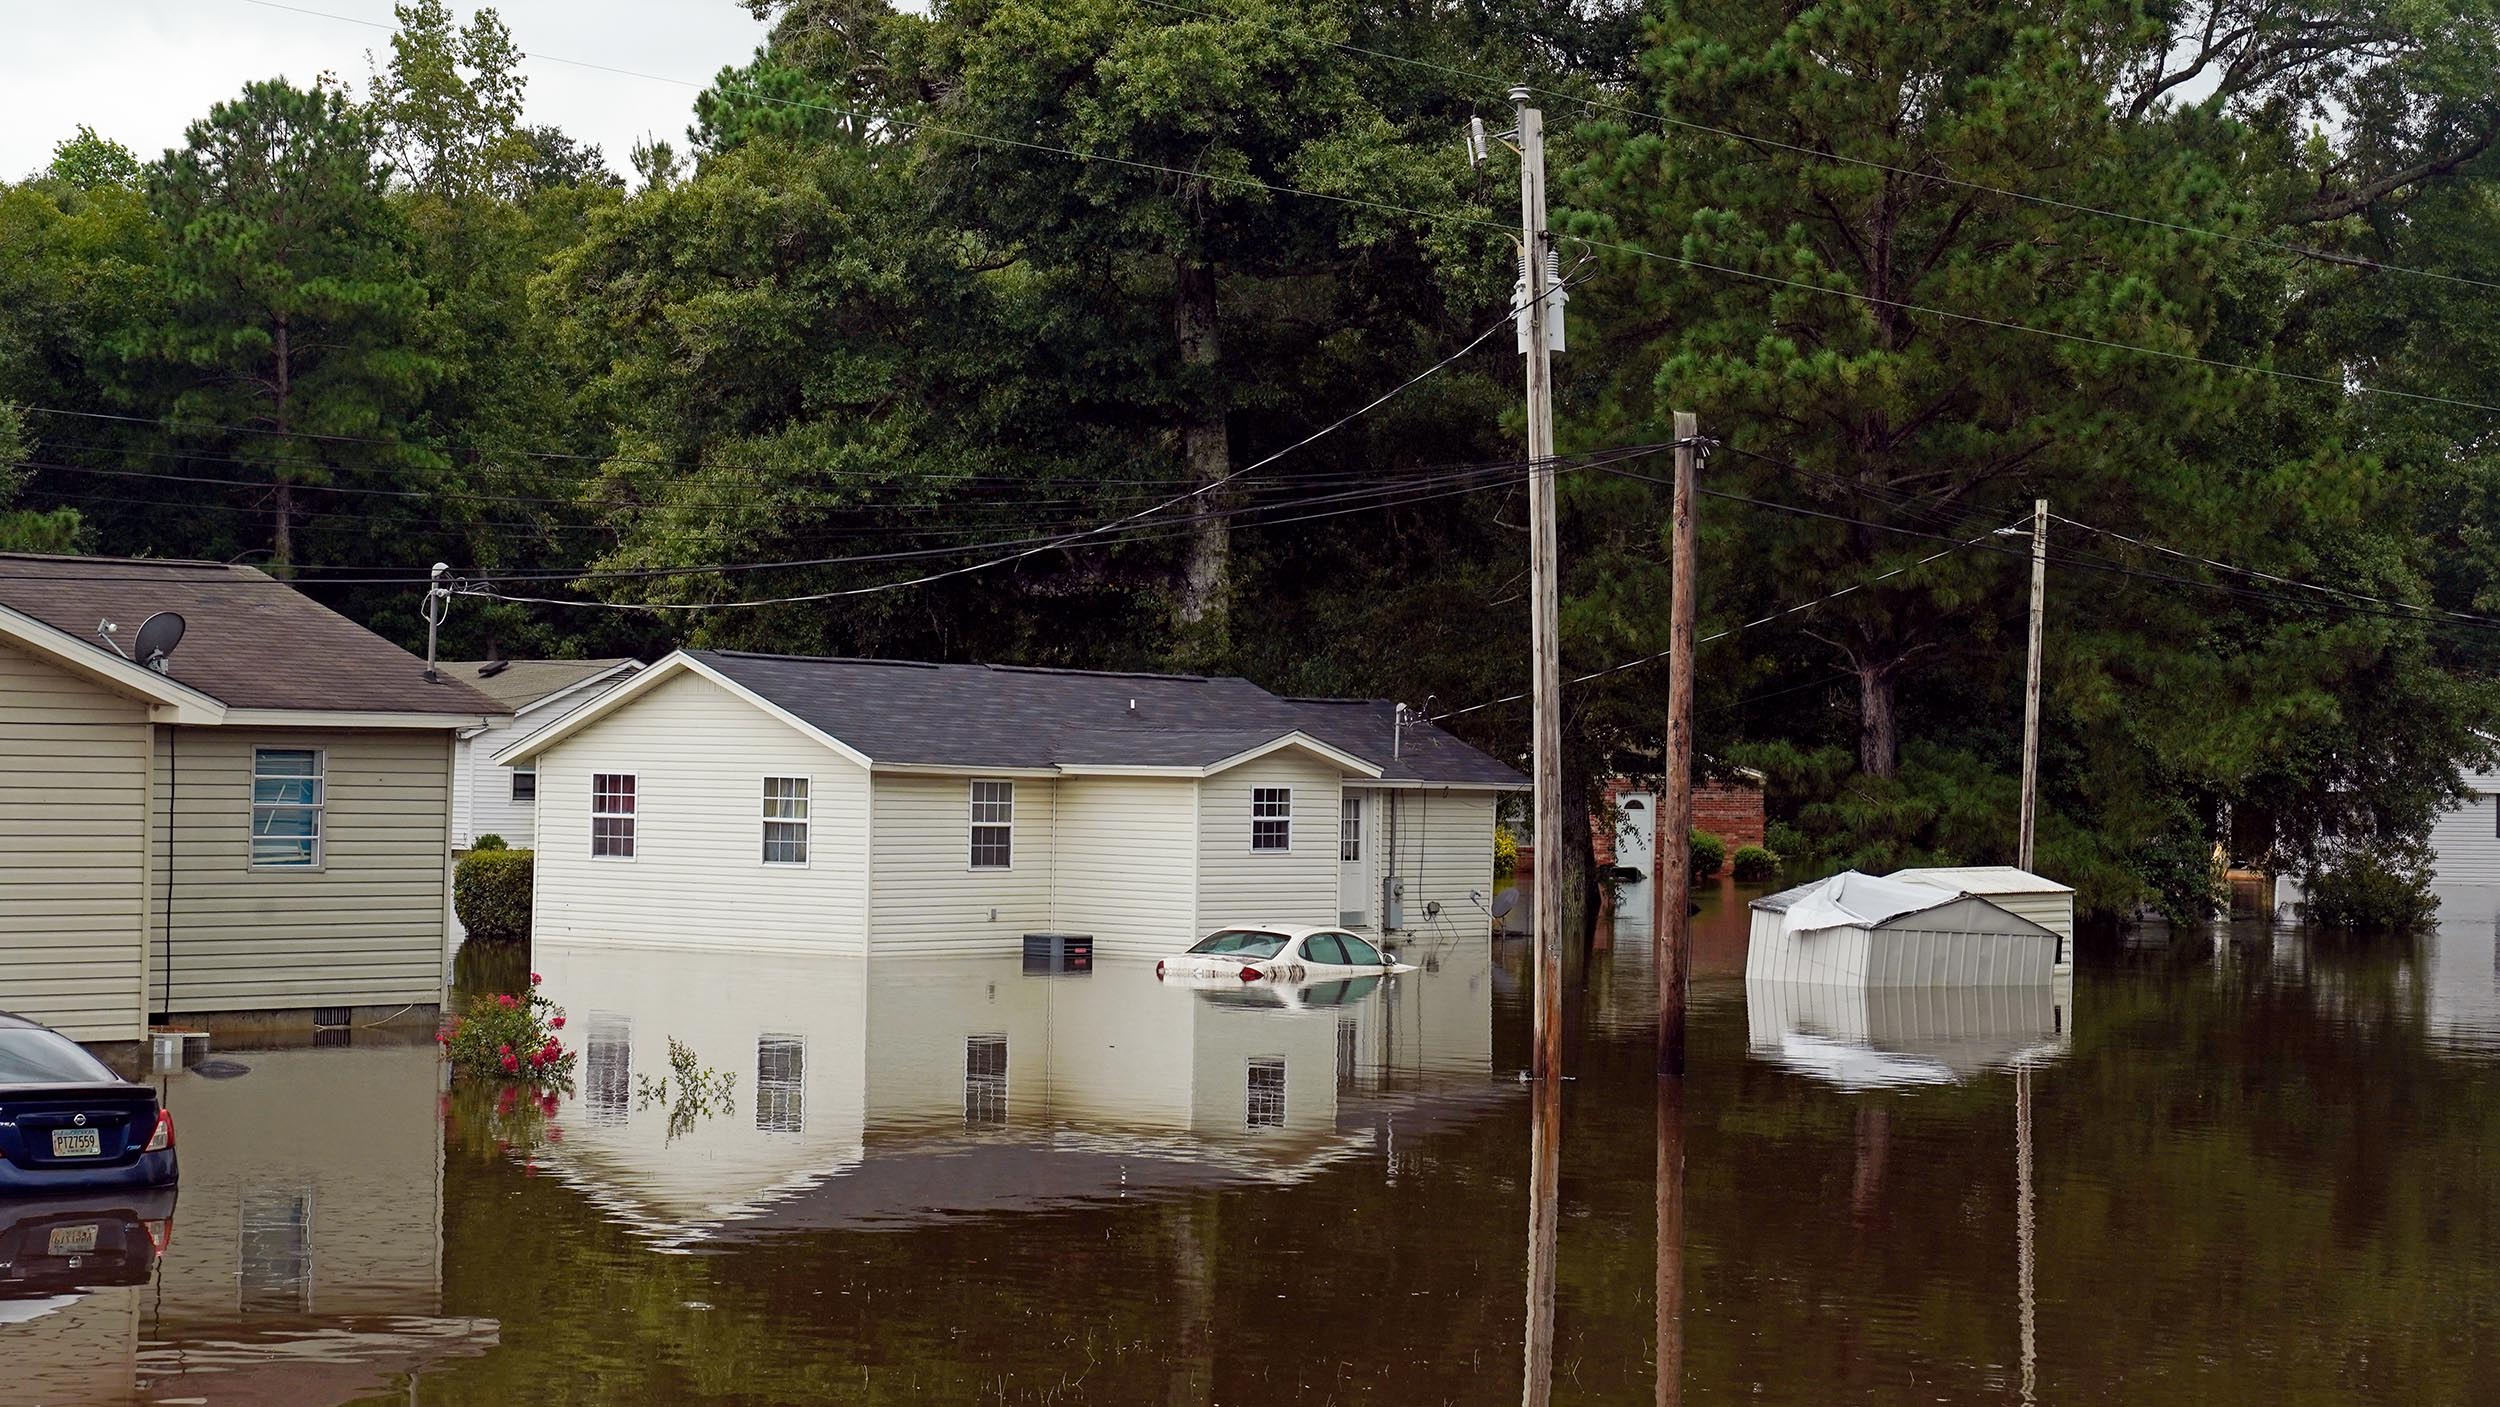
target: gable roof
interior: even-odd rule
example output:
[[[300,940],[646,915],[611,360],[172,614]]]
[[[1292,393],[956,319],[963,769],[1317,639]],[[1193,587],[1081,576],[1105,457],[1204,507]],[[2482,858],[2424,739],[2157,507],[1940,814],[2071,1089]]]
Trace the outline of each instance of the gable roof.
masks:
[[[1286,700],[1237,677],[1128,673],[1013,666],[782,656],[708,650],[680,652],[561,723],[499,754],[498,761],[516,761],[548,747],[679,667],[692,668],[724,682],[843,751],[879,767],[1051,771],[1165,769],[1214,770],[1287,745],[1318,753],[1361,775],[1439,785],[1513,787],[1525,784],[1518,774],[1440,730],[1409,724],[1403,756],[1392,758],[1386,721],[1395,705]]]
[[[57,636],[37,642],[49,653],[80,660],[89,668],[129,663],[95,634],[100,620],[116,621],[125,650],[148,615],[169,610],[182,614],[188,628],[163,677],[232,709],[441,715],[446,722],[504,712],[492,699],[448,677],[429,683],[421,659],[254,568],[206,562],[0,554],[0,605],[48,628]]]
[[[516,713],[548,699],[612,674],[630,673],[641,665],[631,657],[585,660],[507,660],[446,662],[439,665],[440,672],[475,689],[504,707],[504,711]]]

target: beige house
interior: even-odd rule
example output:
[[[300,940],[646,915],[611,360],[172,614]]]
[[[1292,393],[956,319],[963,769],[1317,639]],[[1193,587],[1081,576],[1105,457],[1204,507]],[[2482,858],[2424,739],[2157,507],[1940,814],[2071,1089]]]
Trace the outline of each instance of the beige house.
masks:
[[[1177,952],[1212,926],[1241,921],[1289,922],[1440,939],[1489,932],[1496,800],[1526,784],[1512,769],[1385,702],[1282,699],[1242,679],[699,652],[677,652],[492,760],[536,767],[536,936],[543,940],[619,941],[857,954],[946,956],[1015,953],[1027,933],[1082,933],[1105,955]]]
[[[280,1012],[287,1021],[365,1019],[439,1004],[449,921],[448,836],[455,737],[502,712],[491,700],[448,678],[428,680],[420,660],[259,571],[211,563],[0,555],[0,1005],[87,1041],[143,1040],[151,1019]],[[179,643],[152,664],[132,657],[144,621],[170,611],[187,623]]]

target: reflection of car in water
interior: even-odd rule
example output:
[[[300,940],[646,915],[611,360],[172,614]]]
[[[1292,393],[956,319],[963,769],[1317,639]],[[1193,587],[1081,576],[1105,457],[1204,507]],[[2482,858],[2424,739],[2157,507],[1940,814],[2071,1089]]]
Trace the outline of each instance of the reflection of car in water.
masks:
[[[22,1300],[99,1287],[146,1284],[170,1242],[175,1195],[169,1188],[77,1198],[52,1197],[0,1205],[0,1300]]]
[[[1368,940],[1340,929],[1267,924],[1240,924],[1220,929],[1181,954],[1156,963],[1159,978],[1229,978],[1244,982],[1270,979],[1292,983],[1406,971],[1393,954],[1374,947]]]
[[[1299,986],[1283,983],[1246,984],[1235,978],[1178,978],[1169,980],[1196,991],[1199,999],[1215,1006],[1272,1011],[1322,1010],[1357,1005],[1379,987],[1382,979],[1378,974]]]
[[[52,1029],[14,1015],[0,1014],[0,1196],[171,1186],[177,1175],[173,1125],[151,1086],[123,1081],[79,1046]]]

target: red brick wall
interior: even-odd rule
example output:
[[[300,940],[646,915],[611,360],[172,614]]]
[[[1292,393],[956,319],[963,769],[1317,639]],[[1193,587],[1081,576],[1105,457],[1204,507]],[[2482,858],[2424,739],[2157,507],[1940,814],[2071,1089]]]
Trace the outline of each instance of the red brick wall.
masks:
[[[1760,785],[1747,780],[1740,780],[1703,782],[1695,787],[1693,799],[1694,827],[1721,837],[1730,856],[1741,846],[1765,844],[1764,798]],[[1592,837],[1598,866],[1615,864],[1613,830],[1605,814],[1591,817]],[[1627,793],[1648,790],[1622,777],[1608,779],[1603,794],[1610,809]],[[1640,861],[1646,868],[1647,856]]]

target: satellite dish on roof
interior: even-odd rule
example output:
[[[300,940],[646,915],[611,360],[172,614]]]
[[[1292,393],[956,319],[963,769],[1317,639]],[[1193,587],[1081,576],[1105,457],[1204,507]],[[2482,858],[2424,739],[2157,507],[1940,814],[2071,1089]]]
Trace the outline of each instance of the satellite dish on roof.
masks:
[[[181,641],[186,631],[186,621],[178,612],[164,611],[151,615],[140,627],[134,643],[134,657],[145,666],[160,673],[168,672],[167,664],[172,652]]]

